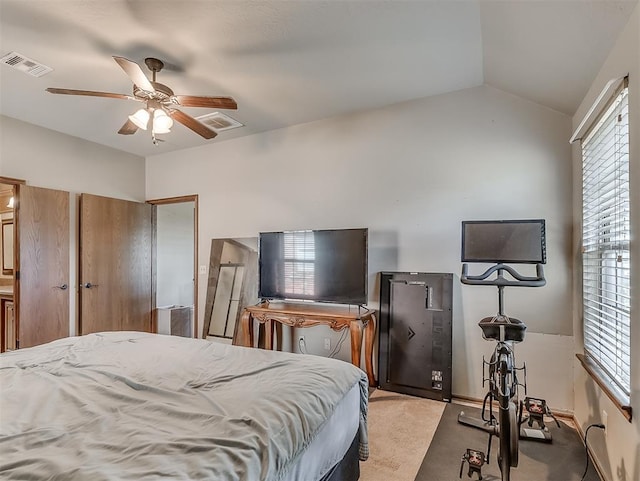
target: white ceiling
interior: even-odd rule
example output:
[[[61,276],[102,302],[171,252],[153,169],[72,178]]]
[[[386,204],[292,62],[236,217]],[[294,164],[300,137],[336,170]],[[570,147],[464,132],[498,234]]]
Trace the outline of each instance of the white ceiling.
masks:
[[[573,114],[639,0],[505,0],[501,1],[433,0],[264,0],[0,0],[0,56],[15,51],[55,69],[52,73],[37,79],[4,65],[0,66],[1,114],[142,156],[190,147],[452,91],[486,83],[568,114]],[[238,111],[222,111],[246,125],[242,128],[220,133],[215,139],[206,141],[181,125],[176,125],[163,143],[154,147],[149,132],[140,131],[132,136],[117,135],[117,131],[140,104],[126,100],[48,94],[44,89],[50,87],[131,93],[131,82],[112,58],[115,54],[143,64],[144,57],[155,56],[169,65],[158,76],[158,81],[170,86],[177,95],[231,96],[238,102]],[[195,117],[213,111],[201,108],[181,108]]]

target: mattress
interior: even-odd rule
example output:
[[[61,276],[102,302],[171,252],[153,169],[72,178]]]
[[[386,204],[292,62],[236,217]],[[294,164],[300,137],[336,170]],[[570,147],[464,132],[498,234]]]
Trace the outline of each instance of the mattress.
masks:
[[[351,364],[331,359],[224,345],[206,341],[134,332],[111,332],[58,340],[45,345],[0,355],[0,413],[0,476],[4,479],[126,480],[151,479],[191,479],[289,481],[321,478],[347,451],[341,439],[352,440],[356,431],[361,441],[361,453],[367,453],[366,438],[367,375]]]
[[[358,432],[359,423],[358,423],[360,404],[360,390],[358,385],[354,385],[351,389],[339,403],[330,417],[283,479],[283,481],[317,481],[323,478],[331,468],[342,459],[352,443],[354,437]]]

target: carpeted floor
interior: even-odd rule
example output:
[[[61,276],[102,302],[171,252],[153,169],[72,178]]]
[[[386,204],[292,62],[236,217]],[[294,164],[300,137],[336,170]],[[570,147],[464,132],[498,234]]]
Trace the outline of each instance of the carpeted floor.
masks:
[[[445,407],[446,403],[376,389],[370,396],[368,423],[369,431],[370,455],[368,460],[360,464],[360,481],[414,481]]]
[[[392,392],[376,390],[370,396],[369,423],[370,458],[361,465],[360,481],[452,481],[458,479],[462,454],[470,447],[486,452],[488,435],[480,430],[461,425],[456,421],[460,409],[473,416],[481,412],[475,408],[414,397]],[[520,465],[512,471],[511,481],[578,481],[582,475],[585,463],[584,447],[575,429],[563,423],[562,429],[550,425],[554,442],[550,444],[527,441],[520,441]],[[500,477],[496,459],[498,440],[494,438],[490,464],[483,467],[483,481],[498,481]],[[586,481],[599,481],[598,476],[590,463]],[[463,479],[469,479],[464,470]]]

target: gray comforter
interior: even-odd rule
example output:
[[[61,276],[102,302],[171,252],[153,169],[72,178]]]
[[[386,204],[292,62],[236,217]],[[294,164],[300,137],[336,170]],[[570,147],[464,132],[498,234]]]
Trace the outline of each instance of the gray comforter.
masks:
[[[244,348],[197,340],[130,332],[113,332],[63,339],[45,345],[0,355],[0,479],[111,480],[169,479],[182,480],[280,480],[310,442],[347,391],[359,382],[361,390],[361,457],[366,457],[367,377],[362,371],[347,363],[331,359]]]

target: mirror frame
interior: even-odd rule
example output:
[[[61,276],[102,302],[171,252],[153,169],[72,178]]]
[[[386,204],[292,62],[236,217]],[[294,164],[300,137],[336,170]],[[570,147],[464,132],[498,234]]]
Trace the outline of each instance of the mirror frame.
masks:
[[[13,247],[14,241],[14,223],[13,219],[3,219],[2,222],[2,275],[13,275],[14,251]],[[7,252],[7,239],[9,239],[12,247],[11,252]],[[7,267],[8,262],[10,262],[10,267]]]

